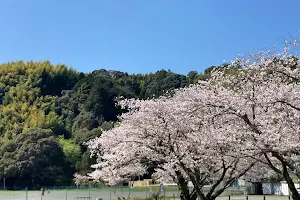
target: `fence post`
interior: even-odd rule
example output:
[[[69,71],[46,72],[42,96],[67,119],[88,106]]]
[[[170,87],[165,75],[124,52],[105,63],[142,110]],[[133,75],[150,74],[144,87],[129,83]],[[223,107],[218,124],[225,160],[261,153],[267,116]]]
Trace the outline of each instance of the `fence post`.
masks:
[[[110,194],[110,200],[111,200],[111,186],[109,186]]]
[[[265,200],[266,199],[264,195],[263,200]]]
[[[26,200],[28,200],[28,187],[26,187]]]
[[[67,198],[68,194],[68,187],[66,187],[66,200],[67,200],[68,196]]]
[[[229,200],[230,200],[230,194],[229,196]]]
[[[248,200],[248,194],[246,197],[246,200]]]
[[[129,199],[131,195],[130,192],[131,194],[130,186],[129,184],[128,189],[128,197]]]

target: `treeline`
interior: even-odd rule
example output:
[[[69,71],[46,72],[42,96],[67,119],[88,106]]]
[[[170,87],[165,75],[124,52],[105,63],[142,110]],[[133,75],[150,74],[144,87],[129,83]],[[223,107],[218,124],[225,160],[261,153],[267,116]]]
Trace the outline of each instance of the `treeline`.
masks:
[[[64,65],[53,66],[50,62],[26,62],[20,61],[0,65],[0,179],[6,178],[6,187],[22,186],[33,187],[45,185],[71,185],[74,172],[85,174],[91,170],[90,165],[94,163],[84,143],[90,139],[101,135],[102,131],[112,128],[117,120],[117,116],[125,111],[116,106],[116,97],[135,98],[155,98],[173,89],[183,87],[209,77],[210,72],[214,67],[207,68],[203,74],[196,71],[189,72],[187,76],[174,73],[170,71],[160,70],[155,73],[130,75],[125,72],[107,70],[103,69],[84,74],[71,69]]]

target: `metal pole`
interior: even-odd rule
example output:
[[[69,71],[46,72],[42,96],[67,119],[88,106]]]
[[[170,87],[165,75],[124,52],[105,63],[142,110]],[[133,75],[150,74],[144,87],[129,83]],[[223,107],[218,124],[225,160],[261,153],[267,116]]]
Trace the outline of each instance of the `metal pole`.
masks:
[[[66,200],[67,200],[68,188],[66,188]]]
[[[109,186],[110,190],[110,200],[111,200],[111,186]]]
[[[229,196],[229,200],[230,200],[230,194]]]
[[[129,185],[128,190],[129,194],[128,192],[128,198],[130,198],[130,186]]]
[[[264,195],[263,200],[265,200],[266,199]]]
[[[6,189],[5,184],[5,176],[3,179],[3,183],[4,191]]]
[[[28,188],[26,186],[26,200],[28,200]]]

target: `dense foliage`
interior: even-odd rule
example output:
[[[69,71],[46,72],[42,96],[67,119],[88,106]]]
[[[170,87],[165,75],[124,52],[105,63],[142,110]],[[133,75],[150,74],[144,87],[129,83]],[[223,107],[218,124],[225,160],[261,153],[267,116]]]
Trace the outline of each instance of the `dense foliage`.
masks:
[[[147,99],[160,96],[165,92],[177,88],[184,87],[201,79],[205,79],[209,75],[210,69],[203,74],[192,71],[186,76],[177,74],[170,71],[161,70],[155,73],[130,75],[126,73],[118,71],[97,70],[91,73],[80,73],[63,65],[54,66],[49,62],[26,62],[20,61],[0,65],[0,179],[6,177],[6,187],[21,186],[28,186],[32,187],[45,184],[52,185],[71,184],[74,173],[86,173],[91,171],[90,166],[96,160],[89,158],[90,154],[84,144],[88,140],[101,135],[102,131],[111,129],[117,120],[117,116],[123,112],[121,108],[116,106],[115,98],[118,97]]]

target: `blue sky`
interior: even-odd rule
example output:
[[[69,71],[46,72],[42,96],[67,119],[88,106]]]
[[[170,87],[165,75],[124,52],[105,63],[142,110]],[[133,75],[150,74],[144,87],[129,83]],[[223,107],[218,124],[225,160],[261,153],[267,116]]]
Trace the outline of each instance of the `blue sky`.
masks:
[[[209,66],[222,64],[224,60],[233,60],[237,54],[244,54],[262,49],[266,45],[270,48],[281,43],[282,37],[287,37],[291,34],[298,35],[300,28],[300,0],[294,0],[175,0],[38,0],[1,0],[0,5],[0,63],[19,60],[32,60],[36,61],[49,60],[54,64],[61,63],[87,73],[101,68],[124,71],[131,73],[145,73],[154,72],[161,69],[169,69],[175,72],[185,74],[192,70],[202,72]]]

